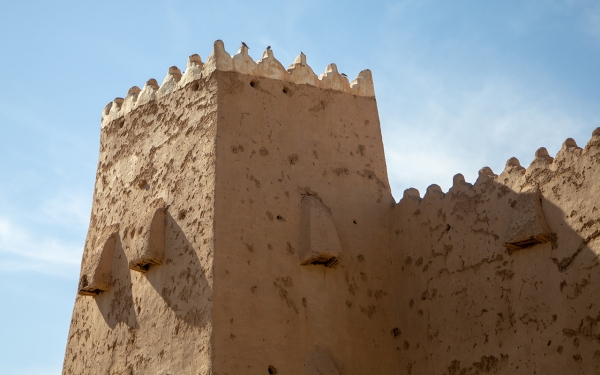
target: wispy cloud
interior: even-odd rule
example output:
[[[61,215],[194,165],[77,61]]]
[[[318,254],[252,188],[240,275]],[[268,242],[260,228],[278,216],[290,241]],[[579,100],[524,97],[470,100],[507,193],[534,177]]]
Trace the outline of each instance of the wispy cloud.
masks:
[[[59,225],[73,227],[84,230],[88,225],[90,217],[90,197],[81,192],[73,191],[63,191],[42,203],[37,216],[41,222],[47,222],[58,223]]]
[[[402,104],[395,106],[393,112],[388,109],[382,110],[382,121],[390,180],[396,199],[401,198],[402,190],[415,186],[423,193],[428,185],[436,183],[446,190],[451,186],[453,174],[463,173],[468,181],[474,182],[481,167],[490,166],[497,173],[501,172],[507,158],[517,156],[525,167],[529,164],[536,149],[542,146],[547,147],[550,153],[558,152],[563,140],[569,137],[575,138],[584,146],[592,129],[598,125],[598,117],[585,117],[557,93],[536,91],[505,77],[489,78],[479,86],[453,86],[452,79],[422,71],[412,71],[411,95],[396,96],[395,101]]]
[[[519,42],[523,37],[509,36],[494,44],[494,40],[471,39],[456,31],[449,35],[432,33],[411,20],[421,19],[424,11],[436,11],[431,7],[422,8],[407,1],[395,8],[390,8],[388,14],[391,19],[381,23],[380,29],[393,37],[383,40],[374,47],[376,56],[387,56],[374,71],[389,177],[396,200],[401,198],[403,190],[415,186],[423,194],[429,184],[439,184],[445,191],[451,186],[453,175],[463,173],[468,181],[475,182],[480,168],[488,165],[497,173],[502,172],[506,159],[516,156],[523,166],[528,166],[537,148],[544,146],[552,154],[558,151],[566,137],[575,138],[583,147],[594,128],[600,125],[600,111],[582,102],[577,92],[570,90],[552,70],[545,70],[535,63],[526,63],[519,50],[508,56],[507,43]],[[547,7],[542,9],[534,2],[528,2],[516,11],[507,10],[502,23],[494,26],[496,32],[510,30],[516,35],[531,34],[531,29],[547,27],[537,20],[539,11],[556,14],[573,5],[572,13],[579,14],[584,4],[572,4],[559,0],[547,0]],[[600,12],[588,13],[589,23],[597,27],[600,36]],[[434,22],[429,27],[440,32]]]
[[[30,271],[66,277],[72,277],[78,273],[83,247],[83,238],[89,222],[89,201],[85,194],[79,194],[75,191],[64,191],[42,202],[39,207],[26,215],[19,215],[17,210],[12,210],[8,207],[4,207],[4,212],[0,217],[0,272],[15,272]]]
[[[0,216],[0,254],[3,258],[0,267],[0,271],[33,271],[69,277],[78,271],[81,258],[82,244],[66,243],[58,238],[41,238],[33,234],[29,229],[15,224],[8,218]]]

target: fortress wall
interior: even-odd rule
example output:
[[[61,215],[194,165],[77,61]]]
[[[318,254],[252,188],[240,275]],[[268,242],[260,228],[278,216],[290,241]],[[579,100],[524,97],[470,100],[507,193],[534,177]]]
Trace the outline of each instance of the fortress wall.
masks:
[[[458,174],[448,194],[433,184],[422,199],[415,189],[408,189],[397,205],[390,194],[371,73],[365,69],[351,82],[331,63],[318,78],[302,53],[286,71],[268,48],[259,62],[252,61],[245,45],[232,57],[219,40],[204,65],[198,55],[191,55],[184,73],[172,66],[161,85],[151,78],[142,89],[132,87],[125,98],[115,98],[102,113],[100,155],[89,228],[63,368],[63,374],[344,374],[581,374],[600,373],[600,308],[593,297],[598,290],[599,211],[600,128],[583,150],[569,138],[555,159],[541,148],[527,171],[512,157],[499,177],[485,167],[473,186]]]
[[[214,292],[214,374],[336,374],[396,374],[395,350],[391,331],[394,317],[389,269],[389,209],[393,201],[389,187],[375,99],[323,88],[237,73],[218,71],[218,115],[216,176]],[[338,264],[330,268],[323,265],[300,265],[306,225],[302,218],[302,203],[305,196],[311,196],[328,208],[341,246],[341,256]],[[323,239],[327,241],[336,234],[324,229]]]
[[[585,149],[578,148],[573,140],[567,140],[554,160],[541,148],[530,167],[524,170],[513,157],[498,177],[485,167],[474,185],[466,184],[458,174],[453,186],[446,195],[436,186],[431,186],[422,200],[414,189],[408,190],[393,210],[391,234],[398,328],[396,343],[400,369],[408,374],[594,374],[600,372],[600,306],[594,297],[600,292],[598,225],[600,221],[599,189],[600,169],[600,134],[595,133]]]
[[[211,374],[212,303],[214,239],[215,148],[217,105],[216,81],[203,78],[167,96],[155,98],[156,82],[149,82],[141,93],[153,98],[120,116],[110,116],[111,112],[136,101],[141,90],[131,90],[126,99],[116,99],[104,113],[99,160],[90,225],[82,262],[82,273],[71,324],[63,369],[63,374]]]
[[[388,184],[371,73],[363,70],[352,82],[331,63],[318,78],[301,53],[287,70],[277,61],[269,47],[258,62],[252,61],[244,44],[235,56],[230,56],[218,40],[205,64],[198,55],[191,55],[184,73],[172,66],[162,84],[151,78],[142,89],[132,87],[125,98],[116,98],[102,110],[101,147],[92,212],[64,365],[62,373],[179,373],[276,373],[281,370],[308,374],[393,372],[395,366],[393,347],[389,332],[393,316],[389,269],[389,208],[393,201]]]

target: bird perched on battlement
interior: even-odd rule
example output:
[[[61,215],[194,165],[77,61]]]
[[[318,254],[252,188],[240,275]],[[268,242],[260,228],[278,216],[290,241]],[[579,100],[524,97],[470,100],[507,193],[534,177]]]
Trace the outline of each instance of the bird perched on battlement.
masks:
[[[249,49],[248,45],[244,42],[242,41],[241,43],[243,47],[245,47]]]
[[[267,48],[267,50],[271,50],[271,46],[267,46],[266,50]]]
[[[342,76],[347,78],[348,77],[345,73],[341,73],[341,77]]]

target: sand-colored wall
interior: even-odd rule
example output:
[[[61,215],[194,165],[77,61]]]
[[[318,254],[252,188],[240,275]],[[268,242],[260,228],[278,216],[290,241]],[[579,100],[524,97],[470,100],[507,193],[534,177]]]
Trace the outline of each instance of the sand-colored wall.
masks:
[[[117,228],[109,289],[96,295],[77,295],[63,369],[63,374],[211,374],[212,297],[213,272],[215,148],[217,103],[216,84],[215,80],[205,79],[160,99],[149,102],[122,117],[102,124],[100,153],[91,220],[82,263],[82,277],[99,267],[94,257],[95,245],[104,228]],[[152,265],[145,274],[129,269],[127,264],[144,250],[143,236],[148,232],[152,220],[146,213],[162,201],[167,206],[164,221],[164,258],[161,265]]]
[[[458,176],[447,195],[433,185],[421,200],[410,190],[393,210],[392,243],[398,326],[397,348],[401,373],[412,374],[600,374],[600,308],[595,297],[600,290],[598,226],[600,219],[599,191],[600,169],[598,162],[600,137],[594,136],[585,149],[578,148],[572,140],[567,141],[554,160],[541,149],[527,171],[512,160],[499,176],[490,175],[490,170],[483,170],[473,187]],[[523,198],[529,199],[536,191],[540,192],[541,208],[551,234],[549,241],[512,252],[504,246],[528,222],[539,223],[540,218],[522,204]]]
[[[230,72],[218,72],[218,111],[215,219],[214,334],[214,374],[334,374],[316,353],[330,358],[340,374],[396,374],[394,339],[390,333],[393,327],[392,292],[389,270],[389,210],[393,202],[388,183],[376,103],[374,97],[362,97],[342,92]],[[300,265],[300,238],[303,234],[301,202],[305,195],[317,196],[330,211],[342,247],[342,255],[338,264],[330,268],[320,265]]]
[[[527,171],[512,158],[499,176],[484,168],[473,186],[458,175],[449,193],[432,184],[423,199],[411,188],[396,205],[390,193],[373,84],[368,69],[351,82],[332,64],[317,78],[302,53],[286,71],[269,48],[258,63],[251,60],[244,45],[232,58],[219,40],[205,65],[198,55],[191,55],[185,73],[173,66],[160,86],[153,80],[109,104],[102,113],[100,154],[92,211],[63,370],[63,374],[272,374],[337,375],[388,374],[600,374],[600,308],[593,297],[600,287],[598,272],[600,199],[600,129],[583,150],[568,139],[554,160],[541,148]]]

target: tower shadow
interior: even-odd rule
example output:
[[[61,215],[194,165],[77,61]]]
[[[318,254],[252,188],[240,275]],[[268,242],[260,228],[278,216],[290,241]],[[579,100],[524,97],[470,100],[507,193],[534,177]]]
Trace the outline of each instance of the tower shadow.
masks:
[[[131,286],[132,286],[131,275],[128,266],[128,261],[119,235],[116,241],[113,255],[112,270],[112,277],[110,289],[94,297],[96,304],[106,323],[113,330],[118,324],[122,323],[131,328],[138,328]]]
[[[166,215],[165,236],[165,260],[162,265],[150,267],[145,276],[152,286],[178,318],[190,325],[201,327],[209,323],[211,315],[212,297],[212,290],[208,282],[200,260],[194,247],[173,216],[167,211]]]

